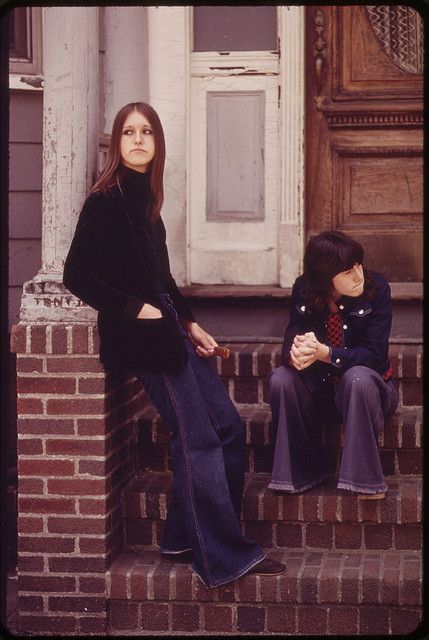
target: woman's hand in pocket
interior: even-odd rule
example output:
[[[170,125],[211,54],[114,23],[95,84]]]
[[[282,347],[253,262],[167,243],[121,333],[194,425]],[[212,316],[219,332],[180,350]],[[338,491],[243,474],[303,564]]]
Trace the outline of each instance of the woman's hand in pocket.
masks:
[[[153,306],[148,303],[145,303],[140,310],[138,316],[137,314],[137,319],[158,319],[162,318],[161,311],[157,308]]]

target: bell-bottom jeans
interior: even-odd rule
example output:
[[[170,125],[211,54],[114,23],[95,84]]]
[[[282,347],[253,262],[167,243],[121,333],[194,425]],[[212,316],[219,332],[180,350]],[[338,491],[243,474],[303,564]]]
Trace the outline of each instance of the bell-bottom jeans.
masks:
[[[373,369],[363,366],[354,366],[347,370],[337,383],[326,382],[286,366],[280,366],[268,375],[268,390],[274,428],[277,432],[270,488],[297,493],[319,484],[330,474],[321,443],[321,428],[323,423],[328,424],[333,421],[344,424],[343,447],[337,487],[361,493],[380,493],[387,490],[383,475],[379,451],[378,438],[385,421],[392,416],[398,406],[398,390],[393,380],[386,381]]]
[[[194,554],[194,563],[192,567],[207,587],[214,587],[237,579],[266,556],[257,543],[244,538],[240,526],[240,516],[242,503],[245,465],[245,435],[243,423],[220,379],[206,359],[198,355],[190,340],[186,337],[189,360],[178,372],[133,372],[143,384],[151,400],[171,432],[170,449],[175,488],[168,512],[161,550],[167,552],[178,552],[191,549]]]

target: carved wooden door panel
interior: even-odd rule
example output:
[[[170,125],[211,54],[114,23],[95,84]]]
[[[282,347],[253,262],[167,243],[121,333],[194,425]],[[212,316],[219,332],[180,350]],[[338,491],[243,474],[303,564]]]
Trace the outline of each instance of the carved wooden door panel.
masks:
[[[422,280],[423,140],[423,31],[421,18],[415,10],[405,6],[308,6],[306,24],[306,237],[334,227],[350,234],[361,242],[365,249],[367,265],[381,272],[391,281],[418,281]]]

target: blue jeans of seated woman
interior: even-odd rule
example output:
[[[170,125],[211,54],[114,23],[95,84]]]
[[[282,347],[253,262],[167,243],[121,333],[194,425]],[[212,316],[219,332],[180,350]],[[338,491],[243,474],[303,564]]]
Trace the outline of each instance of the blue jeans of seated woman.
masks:
[[[323,382],[309,373],[298,372],[294,368],[282,366],[270,373],[267,380],[274,427],[277,431],[272,477],[269,488],[297,493],[318,484],[331,473],[324,460],[320,442],[321,425],[334,421],[344,423],[344,441],[337,487],[362,493],[380,493],[387,490],[382,471],[378,445],[378,438],[385,420],[392,416],[398,406],[398,392],[393,380],[386,382],[376,371],[364,366],[353,366],[345,372],[337,384]]]
[[[179,372],[133,372],[143,385],[162,418],[171,431],[170,449],[175,487],[172,503],[168,510],[165,531],[161,547],[163,551],[176,552],[192,549],[194,556],[193,568],[207,587],[214,587],[237,579],[266,556],[257,543],[244,538],[240,526],[240,516],[243,492],[245,461],[244,454],[245,436],[243,424],[220,379],[206,360],[198,355],[190,340],[186,337],[189,360]]]

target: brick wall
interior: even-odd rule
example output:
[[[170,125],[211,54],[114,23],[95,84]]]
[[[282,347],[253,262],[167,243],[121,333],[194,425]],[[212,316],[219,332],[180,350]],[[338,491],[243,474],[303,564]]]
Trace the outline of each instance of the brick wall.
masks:
[[[62,325],[58,324],[19,324],[12,328],[11,347],[17,356],[18,507],[18,576],[20,627],[22,633],[77,635],[106,632],[105,573],[122,545],[122,530],[120,507],[120,491],[135,470],[135,447],[137,420],[140,408],[144,407],[145,393],[135,380],[124,376],[107,374],[99,362],[97,329],[93,324]]]

